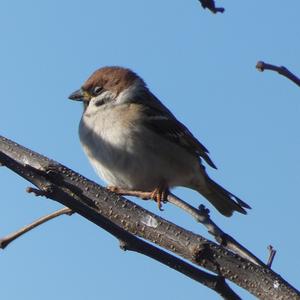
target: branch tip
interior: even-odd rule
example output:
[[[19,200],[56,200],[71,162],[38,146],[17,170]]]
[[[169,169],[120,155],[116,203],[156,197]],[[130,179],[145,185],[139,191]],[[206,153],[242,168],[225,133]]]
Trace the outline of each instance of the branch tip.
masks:
[[[266,63],[262,61],[258,61],[256,65],[257,70],[262,72],[266,70],[268,70],[276,72],[290,80],[300,87],[300,78],[299,78],[285,67],[283,66],[276,66],[272,64]]]
[[[7,246],[9,243],[5,238],[1,238],[3,239],[0,239],[0,249],[4,250]]]
[[[126,242],[123,240],[119,240],[119,246],[121,250],[126,251],[128,250],[128,246],[127,242]]]
[[[258,61],[256,65],[256,69],[261,72],[265,71],[264,70],[264,62],[262,61]]]
[[[38,189],[31,187],[27,187],[26,190],[27,193],[31,193],[35,195],[36,196],[45,196],[45,192],[39,189]]]
[[[198,208],[200,214],[206,216],[208,219],[210,216],[210,211],[209,209],[204,206],[206,205],[200,204]]]
[[[271,268],[273,261],[277,251],[274,249],[272,245],[269,245],[267,249],[269,250],[269,256],[267,264],[268,267]]]
[[[48,197],[48,196],[51,191],[51,187],[50,186],[44,187],[43,191],[42,189],[38,189],[31,187],[27,187],[26,190],[27,193],[32,193],[36,196],[43,196]]]

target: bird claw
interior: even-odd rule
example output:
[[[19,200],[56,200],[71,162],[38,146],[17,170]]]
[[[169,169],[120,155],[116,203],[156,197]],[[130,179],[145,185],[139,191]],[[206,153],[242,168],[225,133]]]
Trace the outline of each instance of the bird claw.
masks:
[[[168,188],[164,185],[159,185],[158,187],[154,189],[154,190],[151,194],[150,198],[157,202],[158,208],[161,211],[163,211],[162,207],[162,203],[167,201],[168,192]]]

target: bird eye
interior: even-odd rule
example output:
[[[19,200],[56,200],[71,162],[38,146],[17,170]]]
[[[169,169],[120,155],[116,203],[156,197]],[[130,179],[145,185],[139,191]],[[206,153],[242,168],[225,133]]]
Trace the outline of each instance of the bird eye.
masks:
[[[102,92],[103,88],[98,86],[96,86],[93,90],[93,94],[96,95],[98,95]]]

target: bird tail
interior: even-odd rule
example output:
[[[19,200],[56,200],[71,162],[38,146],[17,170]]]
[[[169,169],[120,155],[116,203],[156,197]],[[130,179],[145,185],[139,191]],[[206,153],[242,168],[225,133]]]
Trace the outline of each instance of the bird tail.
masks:
[[[198,192],[208,199],[218,211],[225,216],[229,217],[236,211],[243,214],[247,214],[246,209],[251,209],[251,207],[246,203],[231,193],[215,182],[207,176],[206,181],[205,191],[202,187],[198,188]]]

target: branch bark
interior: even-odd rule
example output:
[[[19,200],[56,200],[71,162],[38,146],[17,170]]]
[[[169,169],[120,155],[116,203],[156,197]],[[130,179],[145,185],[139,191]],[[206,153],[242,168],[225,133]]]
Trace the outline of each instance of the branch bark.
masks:
[[[213,236],[217,242],[227,249],[230,250],[255,264],[263,266],[266,265],[247,249],[239,243],[232,237],[228,234],[223,231],[217,224],[212,221],[209,215],[209,211],[202,205],[197,209],[192,206],[174,195],[170,193],[167,200],[171,203],[180,208],[191,215],[196,221],[204,225],[207,229],[209,234]]]
[[[46,196],[59,202],[106,230],[127,245],[129,249],[143,249],[145,243],[137,237],[142,238],[158,245],[189,261],[195,266],[188,267],[188,273],[192,273],[199,266],[217,274],[219,278],[226,278],[242,287],[260,299],[300,299],[300,293],[282,278],[265,265],[261,266],[255,264],[238,255],[231,252],[201,236],[184,229],[146,210],[132,202],[111,192],[62,165],[41,155],[23,147],[3,137],[0,137],[0,163],[4,165],[32,183],[48,195]],[[155,254],[158,249],[150,244],[151,249],[147,255],[157,259]],[[177,261],[172,267],[178,270],[177,265],[181,260],[173,256]],[[161,259],[160,261],[168,265],[170,261]],[[226,285],[221,288],[226,289]]]

